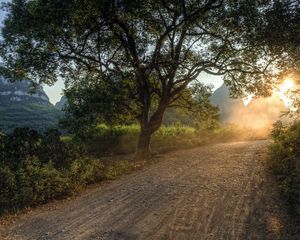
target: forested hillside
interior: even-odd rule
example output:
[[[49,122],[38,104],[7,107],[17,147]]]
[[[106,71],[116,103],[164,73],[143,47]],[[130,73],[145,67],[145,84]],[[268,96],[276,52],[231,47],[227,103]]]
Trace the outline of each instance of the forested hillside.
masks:
[[[11,83],[2,77],[0,80],[0,127],[1,131],[6,132],[11,132],[14,128],[19,127],[26,127],[34,129],[39,131],[43,131],[52,128],[57,127],[58,121],[61,116],[62,116],[62,112],[53,106],[49,101],[48,97],[45,93],[42,88],[38,88],[35,92],[32,88],[29,81],[24,81]]]

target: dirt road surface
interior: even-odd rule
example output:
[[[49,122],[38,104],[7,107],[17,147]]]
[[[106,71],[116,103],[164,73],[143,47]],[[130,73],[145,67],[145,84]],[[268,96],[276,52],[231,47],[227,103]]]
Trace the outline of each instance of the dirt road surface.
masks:
[[[270,239],[300,239],[300,233],[296,225],[288,216],[281,202],[273,179],[266,171],[266,157],[267,141],[227,143],[174,152],[164,155],[162,161],[114,181],[89,190],[72,200],[59,202],[56,207],[40,207],[27,214],[22,214],[13,222],[7,226],[0,226],[0,239],[24,239],[59,240],[88,239],[119,240],[176,239],[180,240],[191,239],[197,240],[206,239],[222,240]]]

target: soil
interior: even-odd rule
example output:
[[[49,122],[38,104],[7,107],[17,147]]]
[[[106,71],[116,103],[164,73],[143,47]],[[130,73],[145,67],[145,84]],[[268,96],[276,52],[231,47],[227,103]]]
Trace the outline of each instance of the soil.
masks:
[[[254,141],[219,144],[186,150],[176,151],[163,155],[162,159],[157,163],[108,183],[102,184],[81,194],[77,197],[68,201],[59,201],[54,204],[39,207],[28,213],[19,214],[14,220],[7,224],[0,226],[0,239],[51,239],[55,240],[64,239],[105,239],[109,240],[162,239],[192,239],[199,240],[204,239],[229,240],[264,239],[289,239],[300,239],[300,228],[286,212],[286,208],[279,197],[276,182],[268,172],[266,164],[266,157],[268,141]]]

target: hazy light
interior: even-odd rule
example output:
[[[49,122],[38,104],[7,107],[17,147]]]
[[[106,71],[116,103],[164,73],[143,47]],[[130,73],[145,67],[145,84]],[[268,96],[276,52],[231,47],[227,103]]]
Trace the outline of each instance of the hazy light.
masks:
[[[296,110],[292,107],[293,105],[293,101],[291,97],[290,92],[291,91],[296,88],[293,80],[291,79],[287,79],[280,85],[279,86],[278,90],[275,90],[275,92],[280,98],[283,102],[285,106],[291,110]]]
[[[297,110],[293,108],[293,100],[290,92],[296,88],[296,86],[293,80],[288,78],[287,77],[278,87],[278,88],[273,90],[274,93],[279,97],[286,107],[293,111]],[[244,98],[243,97],[243,102],[246,107],[253,99],[254,95],[252,94],[248,96]]]
[[[246,107],[252,100],[254,95],[252,94],[248,96],[244,98],[243,97],[243,102]]]
[[[280,92],[286,92],[294,88],[295,84],[294,84],[293,80],[289,79],[286,79],[280,86],[279,84]]]

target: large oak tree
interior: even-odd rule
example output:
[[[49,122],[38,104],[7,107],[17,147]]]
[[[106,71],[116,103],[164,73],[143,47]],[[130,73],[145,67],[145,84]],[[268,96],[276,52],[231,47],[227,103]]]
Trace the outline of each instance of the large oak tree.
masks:
[[[83,80],[102,81],[110,84],[116,84],[135,106],[131,109],[127,101],[121,101],[118,105],[131,112],[140,123],[141,131],[136,156],[143,157],[148,154],[151,135],[160,127],[165,110],[181,98],[191,83],[198,80],[202,73],[222,75],[234,94],[238,95],[259,94],[267,94],[279,73],[282,60],[282,51],[272,52],[262,40],[261,30],[266,26],[265,12],[274,5],[272,1],[233,0],[79,0],[14,0],[7,6],[8,12],[3,31],[3,39],[1,49],[1,56],[3,60],[3,72],[12,78],[26,78],[35,82],[51,84],[61,77],[74,86]]]

